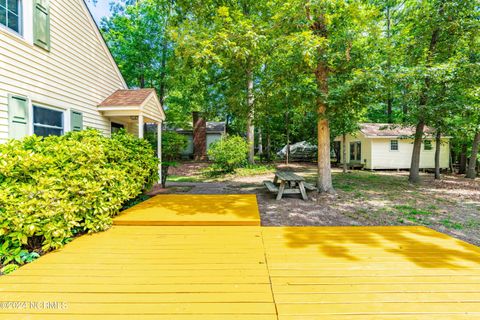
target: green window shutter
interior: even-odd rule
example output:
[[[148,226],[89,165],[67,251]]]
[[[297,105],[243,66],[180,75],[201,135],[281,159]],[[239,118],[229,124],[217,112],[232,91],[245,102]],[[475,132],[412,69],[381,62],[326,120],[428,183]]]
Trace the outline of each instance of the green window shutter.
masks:
[[[34,44],[46,50],[50,50],[50,27],[49,4],[49,0],[34,0],[34,11],[33,15],[34,25]]]
[[[20,139],[27,135],[29,131],[29,106],[28,99],[24,97],[13,96],[9,96],[9,138]]]
[[[80,112],[72,110],[71,113],[71,131],[79,131],[83,130],[83,114]]]

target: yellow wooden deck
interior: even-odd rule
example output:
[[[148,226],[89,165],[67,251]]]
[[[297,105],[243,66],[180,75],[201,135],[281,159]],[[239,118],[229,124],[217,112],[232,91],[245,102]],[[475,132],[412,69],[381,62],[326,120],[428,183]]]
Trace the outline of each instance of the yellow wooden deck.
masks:
[[[339,319],[480,319],[480,248],[423,227],[270,227],[248,226],[115,226],[106,232],[80,237],[57,252],[51,253],[7,276],[0,277],[0,319],[145,319],[194,320],[198,319],[221,320],[237,319],[241,320],[272,319],[288,320]],[[64,302],[67,309],[15,309],[1,307],[5,301]],[[200,213],[189,215],[202,224],[208,220],[199,218]]]
[[[169,226],[180,225],[187,226],[191,225],[218,226],[238,225],[249,226],[260,226],[260,217],[257,204],[256,195],[252,194],[234,195],[185,195],[173,194],[171,195],[158,195],[136,206],[126,210],[118,217],[114,221],[114,225],[128,225]]]
[[[69,307],[65,310],[16,310],[14,315],[11,310],[0,309],[0,319],[212,319],[277,320],[264,253],[260,229],[256,227],[123,227],[115,226],[107,232],[81,237],[58,251],[47,255],[8,276],[0,277],[0,301],[54,301],[65,302]]]
[[[273,228],[263,227],[262,231],[268,267],[279,319],[284,320],[343,319],[480,319],[480,248],[423,227],[299,227]]]

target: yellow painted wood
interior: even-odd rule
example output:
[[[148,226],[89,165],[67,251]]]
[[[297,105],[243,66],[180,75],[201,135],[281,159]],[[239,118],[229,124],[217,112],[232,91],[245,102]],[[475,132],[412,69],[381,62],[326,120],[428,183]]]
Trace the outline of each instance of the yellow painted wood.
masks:
[[[329,294],[320,294],[310,293],[306,294],[302,293],[278,293],[274,296],[277,303],[305,303],[306,300],[310,303],[326,303],[324,304],[351,302],[357,303],[394,302],[402,302],[406,303],[411,302],[419,303],[436,302],[473,302],[480,303],[480,292],[445,292],[413,293],[391,292],[387,294],[383,293],[357,293],[337,294],[333,293]]]
[[[227,226],[256,226],[260,225],[260,218],[256,199],[256,195],[176,195],[158,195],[138,205],[126,210],[118,217],[114,221],[114,225],[154,226],[179,226],[177,225],[189,226],[193,225],[200,226],[212,226],[216,225]]]
[[[413,303],[352,303],[330,304],[303,303],[289,304],[277,304],[277,309],[280,314],[299,314],[304,315],[313,314],[349,314],[376,313],[380,314],[385,313],[395,313],[399,314],[418,313],[454,313],[461,314],[466,312],[477,313],[480,317],[480,304],[477,302],[474,303],[466,302],[459,303],[455,302],[451,303],[445,302],[440,303],[425,303],[421,304]]]
[[[228,227],[228,232],[222,227],[215,226],[207,227],[198,226],[186,227],[145,226],[141,227],[116,226],[106,232],[80,238],[67,245],[62,249],[47,255],[11,274],[0,278],[0,301],[54,301],[65,302],[69,308],[65,310],[29,310],[27,314],[39,316],[30,318],[21,310],[0,310],[0,318],[29,319],[124,319],[124,315],[132,315],[129,319],[277,319],[261,235],[260,227]],[[122,247],[129,248],[123,252]]]
[[[277,318],[280,320],[466,320],[479,319],[479,313],[448,314],[442,313],[417,314],[419,313],[397,314],[391,314],[383,313],[381,314],[368,314],[346,315],[334,315],[330,314],[326,315],[281,315]]]
[[[479,248],[423,227],[324,227],[320,228],[304,227],[294,228],[284,227],[278,228],[261,228],[279,319],[287,320],[300,319],[304,320],[323,319],[473,319],[480,316],[480,252]]]
[[[106,303],[100,302],[88,305],[84,303],[70,302],[65,310],[60,310],[55,313],[62,314],[81,314],[85,312],[100,314],[120,315],[137,314],[153,315],[160,314],[224,314],[227,318],[229,314],[275,314],[275,307],[273,303],[213,303],[209,302],[199,303],[157,303],[153,304],[141,303]],[[27,311],[31,314],[45,314],[45,310],[32,308]],[[3,313],[9,313],[10,311],[0,308],[0,315]],[[85,311],[88,307],[89,311]]]
[[[28,313],[17,310],[0,310],[0,319],[170,319],[176,320],[205,319],[213,320],[226,319],[252,320],[375,319],[480,319],[480,252],[479,248],[422,227],[331,227],[314,228],[310,227],[200,226],[115,226],[107,232],[82,237],[58,251],[47,255],[8,276],[0,277],[0,301],[60,301],[68,304],[68,310],[50,311],[35,310]]]
[[[44,314],[17,314],[19,313],[4,314],[0,315],[0,320],[100,320],[172,320],[242,320],[276,320],[278,319],[276,314],[219,314],[221,315],[215,314],[158,314],[152,315],[147,314],[135,315],[129,315],[87,314],[83,312],[80,314],[48,314],[48,317]]]

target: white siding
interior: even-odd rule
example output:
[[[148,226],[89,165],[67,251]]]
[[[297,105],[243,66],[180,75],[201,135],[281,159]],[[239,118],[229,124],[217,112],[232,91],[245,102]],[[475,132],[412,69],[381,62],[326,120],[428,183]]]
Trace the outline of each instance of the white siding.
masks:
[[[33,102],[66,110],[74,109],[83,113],[84,128],[90,127],[102,130],[107,136],[110,132],[110,121],[100,115],[96,106],[116,90],[127,88],[103,42],[98,36],[98,33],[82,0],[50,0],[51,52],[32,45],[27,24],[24,39],[0,27],[0,142],[8,138],[8,107],[7,95],[12,94],[26,96]],[[31,7],[31,0],[24,0],[26,7]],[[24,19],[32,19],[26,15]],[[67,112],[66,117],[71,113]]]
[[[410,168],[412,152],[413,152],[413,139],[394,139],[372,138],[372,149],[373,165],[372,169],[406,169]],[[435,147],[435,141],[432,140],[432,150],[424,150],[424,146],[422,143],[422,147],[420,159],[420,168],[430,169],[435,167],[434,163]],[[449,154],[450,148],[448,139],[442,139],[440,162],[441,168],[448,168],[449,164]],[[399,151],[390,151],[390,140],[398,140]]]
[[[147,102],[143,108],[143,112],[145,116],[152,120],[155,120],[162,117],[162,115],[159,109],[159,103],[157,99],[156,99],[154,95],[152,95]]]
[[[367,169],[371,169],[372,159],[372,149],[371,140],[365,138],[362,134],[355,135],[346,135],[346,147],[347,163],[350,163],[350,143],[359,141],[361,144],[361,159],[362,157],[361,163],[363,163]],[[341,164],[344,161],[343,156],[343,146],[342,137],[339,137],[334,140],[336,141],[340,141],[340,152]]]

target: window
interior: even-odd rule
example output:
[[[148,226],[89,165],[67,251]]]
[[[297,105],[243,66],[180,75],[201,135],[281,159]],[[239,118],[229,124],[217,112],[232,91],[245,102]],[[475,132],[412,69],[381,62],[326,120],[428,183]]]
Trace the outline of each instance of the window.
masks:
[[[111,133],[115,133],[121,130],[122,129],[124,129],[124,125],[122,124],[111,122]]]
[[[424,143],[424,150],[427,151],[431,151],[432,149],[432,144],[431,140],[425,140]]]
[[[0,0],[0,24],[5,26],[10,29],[18,33],[22,33],[21,26],[21,0]]]
[[[34,134],[39,136],[62,135],[64,132],[64,112],[62,111],[37,106],[33,105],[33,122]]]
[[[399,149],[398,140],[391,140],[390,143],[390,150],[393,151],[398,151]]]
[[[361,161],[361,142],[353,142],[351,143],[350,144],[350,161]]]

